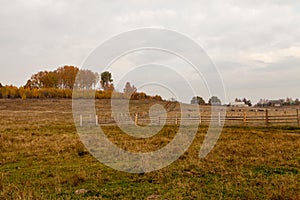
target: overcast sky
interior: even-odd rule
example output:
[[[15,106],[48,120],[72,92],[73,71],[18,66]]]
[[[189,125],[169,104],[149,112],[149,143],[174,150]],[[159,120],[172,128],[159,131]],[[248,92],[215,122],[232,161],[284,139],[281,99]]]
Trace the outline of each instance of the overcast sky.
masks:
[[[41,70],[53,70],[60,66],[69,65],[81,66],[90,53],[104,41],[117,34],[134,29],[144,27],[159,27],[177,31],[190,37],[203,47],[222,75],[228,101],[232,101],[237,97],[245,97],[250,99],[255,103],[261,98],[275,99],[289,97],[295,98],[300,96],[300,0],[283,0],[207,1],[196,0],[183,1],[129,0],[125,1],[83,0],[68,1],[64,0],[24,0],[0,0],[0,59],[0,80],[2,84],[24,85],[31,75]],[[112,71],[113,76],[120,77],[119,72]],[[208,95],[202,95],[207,101]]]

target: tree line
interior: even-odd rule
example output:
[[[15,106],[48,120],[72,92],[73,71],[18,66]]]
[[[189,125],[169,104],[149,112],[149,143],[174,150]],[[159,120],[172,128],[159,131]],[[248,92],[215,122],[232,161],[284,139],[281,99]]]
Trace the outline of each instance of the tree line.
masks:
[[[287,97],[286,99],[271,100],[265,99],[260,99],[260,101],[256,104],[254,106],[260,107],[277,106],[291,106],[300,105],[300,101],[297,97],[294,101],[292,98]],[[212,96],[206,103],[205,101],[202,97],[198,96],[193,96],[190,102],[191,104],[206,105],[222,105],[222,104],[221,100],[216,96]],[[254,105],[252,104],[251,100],[245,98],[239,99],[241,98],[235,98],[234,102],[237,102],[242,103],[246,106],[252,107],[250,106]],[[227,105],[228,107],[231,103],[228,105]]]
[[[191,100],[190,104],[191,102],[191,104],[206,105],[221,105],[222,103],[220,99],[216,96],[212,96],[208,101],[206,104],[205,100],[202,97],[198,96],[194,96]]]
[[[64,66],[52,71],[41,71],[37,73],[32,75],[27,81],[24,86],[18,87],[12,85],[8,85],[4,86],[0,83],[0,98],[20,98],[24,99],[31,98],[41,99],[48,98],[72,98],[73,89],[85,91],[93,91],[96,99],[123,98],[128,98],[136,100],[143,99],[148,99],[163,100],[161,96],[157,95],[153,96],[148,95],[142,92],[138,92],[135,86],[130,84],[130,82],[126,83],[122,92],[115,91],[113,94],[114,89],[115,90],[111,73],[107,71],[102,72],[99,76],[99,74],[86,69],[80,69],[74,66]],[[100,84],[100,88],[96,87]]]
[[[32,75],[30,79],[27,82],[24,87],[32,89],[33,88],[50,88],[69,89],[73,89],[74,86],[86,89],[90,89],[97,84],[98,78],[99,78],[98,74],[93,72],[90,70],[85,70],[72,66],[63,66],[65,67],[60,67],[53,71],[41,71],[37,73]],[[76,81],[76,85],[74,85],[75,83],[76,75],[78,80]]]

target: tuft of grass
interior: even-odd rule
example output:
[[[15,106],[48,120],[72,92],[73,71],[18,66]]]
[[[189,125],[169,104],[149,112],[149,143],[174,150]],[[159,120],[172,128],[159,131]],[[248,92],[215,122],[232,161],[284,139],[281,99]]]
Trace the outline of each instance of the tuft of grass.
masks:
[[[276,175],[287,175],[285,174],[292,175],[297,175],[299,172],[299,170],[295,168],[287,168],[283,167],[279,168],[273,168],[268,166],[262,165],[263,166],[258,166],[253,169],[254,174],[255,173],[264,175],[266,177],[270,177]]]
[[[84,183],[86,180],[86,174],[82,172],[77,173],[79,172],[76,173],[66,177],[65,180],[64,180],[60,183],[65,184],[67,184],[72,186],[75,187],[79,185]]]

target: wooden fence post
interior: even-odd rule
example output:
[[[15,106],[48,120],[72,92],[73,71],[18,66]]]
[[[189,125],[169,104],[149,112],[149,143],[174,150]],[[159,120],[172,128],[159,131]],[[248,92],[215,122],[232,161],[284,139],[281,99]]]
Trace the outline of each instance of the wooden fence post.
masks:
[[[247,118],[246,111],[244,111],[243,114],[243,122],[244,126],[245,126],[247,122]]]
[[[266,110],[266,114],[265,119],[266,125],[269,125],[269,114],[267,108]]]
[[[176,115],[175,124],[178,125],[178,118],[176,113]]]
[[[80,127],[84,126],[83,125],[82,115],[80,115]]]
[[[202,122],[201,116],[201,113],[199,113],[199,122],[200,126]]]
[[[221,125],[221,113],[219,111],[218,116],[218,121],[220,127]]]
[[[95,122],[96,126],[100,125],[98,123],[98,117],[99,116],[95,115]]]
[[[135,114],[135,125],[138,125],[138,114]]]
[[[299,109],[296,110],[297,116],[297,125],[300,126],[300,122],[299,119],[300,121],[299,116]]]

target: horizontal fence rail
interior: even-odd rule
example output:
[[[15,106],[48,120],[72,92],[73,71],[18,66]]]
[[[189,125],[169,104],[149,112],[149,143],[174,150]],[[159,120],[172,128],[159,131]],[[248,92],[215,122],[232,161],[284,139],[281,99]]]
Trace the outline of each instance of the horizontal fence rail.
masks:
[[[275,112],[269,112],[269,110],[261,111],[257,114],[257,111],[254,115],[249,112],[245,111],[241,113],[235,114],[231,112],[227,113],[226,116],[221,116],[220,113],[212,116],[206,113],[206,115],[200,113],[196,116],[189,116],[183,115],[181,118],[180,113],[172,114],[176,116],[160,116],[152,117],[141,115],[138,113],[129,115],[121,114],[115,114],[114,116],[110,116],[94,115],[96,116],[82,114],[78,116],[77,121],[80,126],[87,126],[110,125],[116,124],[133,125],[178,125],[182,124],[189,125],[195,125],[199,124],[204,125],[214,124],[230,126],[231,125],[244,125],[253,126],[262,125],[266,126],[271,125],[289,125],[300,126],[300,121],[299,110],[297,109],[292,115],[291,112],[284,114],[278,114]]]

